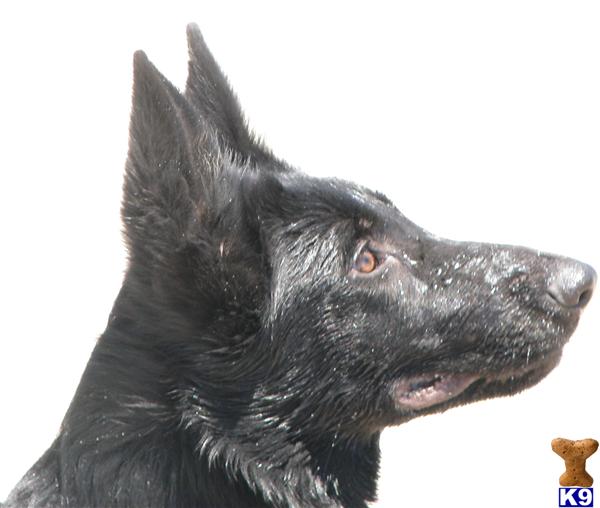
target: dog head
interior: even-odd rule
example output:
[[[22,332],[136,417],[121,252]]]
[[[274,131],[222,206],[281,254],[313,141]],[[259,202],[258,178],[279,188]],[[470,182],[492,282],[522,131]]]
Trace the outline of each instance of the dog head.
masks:
[[[385,196],[342,180],[311,178],[277,158],[249,132],[236,99],[195,26],[188,29],[190,52],[189,77],[184,94],[173,87],[140,52],[135,55],[133,107],[122,213],[130,260],[124,286],[111,317],[111,326],[136,330],[163,351],[169,385],[186,424],[210,427],[214,433],[276,430],[294,436],[302,434],[342,436],[369,435],[418,415],[489,397],[514,393],[538,382],[558,363],[562,348],[576,327],[581,310],[589,300],[597,277],[589,265],[519,247],[455,242],[435,237],[405,218]]]

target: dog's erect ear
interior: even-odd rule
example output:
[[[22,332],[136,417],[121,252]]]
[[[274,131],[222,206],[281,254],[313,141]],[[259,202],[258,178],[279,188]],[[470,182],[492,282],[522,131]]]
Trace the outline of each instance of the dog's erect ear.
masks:
[[[143,52],[137,51],[134,57],[134,77],[129,151],[127,160],[122,213],[131,254],[140,249],[148,257],[148,249],[158,250],[162,244],[169,249],[175,248],[184,236],[191,217],[197,216],[198,208],[203,202],[201,195],[210,183],[215,168],[204,166],[217,164],[218,150],[215,136],[207,125],[203,130],[197,122],[196,113],[179,92],[149,61]]]
[[[191,25],[188,30],[190,41],[190,76],[186,93],[182,94],[160,73],[140,50],[134,56],[134,78],[129,150],[127,159],[122,214],[130,257],[136,266],[152,267],[167,271],[175,253],[189,250],[194,245],[219,243],[219,235],[247,225],[239,219],[241,206],[246,206],[245,214],[258,213],[255,207],[247,206],[252,200],[237,200],[240,182],[248,170],[266,176],[291,170],[286,164],[276,159],[255,140],[246,128],[239,106],[224,77],[207,49],[197,28]],[[248,238],[240,231],[237,235],[240,241]],[[245,232],[255,236],[254,227]]]
[[[185,94],[190,103],[197,109],[203,120],[211,123],[215,128],[220,141],[226,148],[232,150],[244,158],[257,163],[268,162],[272,160],[272,155],[261,143],[256,140],[248,128],[237,99],[230,87],[227,80],[209,50],[197,25],[192,23],[188,25],[187,30],[189,50],[189,71]]]
[[[159,170],[158,166],[163,165],[169,161],[177,161],[188,166],[191,164],[192,144],[194,137],[193,125],[194,121],[193,111],[179,92],[154,66],[148,59],[144,52],[139,51],[134,54],[134,77],[130,134],[129,158],[127,170],[137,175],[138,172],[151,174]]]

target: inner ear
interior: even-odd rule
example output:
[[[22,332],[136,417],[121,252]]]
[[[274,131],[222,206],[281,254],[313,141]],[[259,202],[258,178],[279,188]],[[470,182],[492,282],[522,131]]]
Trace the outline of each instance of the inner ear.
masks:
[[[228,82],[205,43],[200,30],[196,24],[189,24],[187,29],[189,52],[188,78],[186,85],[185,96],[197,110],[204,121],[210,122],[214,126],[220,141],[225,147],[243,157],[258,163],[264,163],[272,159],[270,152],[259,142],[255,138],[249,130],[238,101]]]

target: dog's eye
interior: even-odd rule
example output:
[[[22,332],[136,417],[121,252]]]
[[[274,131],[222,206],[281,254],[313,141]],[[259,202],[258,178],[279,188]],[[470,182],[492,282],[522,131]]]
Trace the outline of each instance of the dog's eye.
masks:
[[[373,272],[377,268],[379,264],[379,260],[376,254],[366,245],[359,253],[354,262],[353,266],[353,270],[357,271],[361,273],[366,274]]]

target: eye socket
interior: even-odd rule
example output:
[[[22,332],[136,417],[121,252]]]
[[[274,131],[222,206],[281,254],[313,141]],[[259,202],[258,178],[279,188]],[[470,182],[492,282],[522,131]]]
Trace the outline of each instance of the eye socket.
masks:
[[[365,245],[356,257],[352,269],[360,273],[367,274],[371,273],[380,265],[380,261],[376,254],[370,249],[368,245]]]

